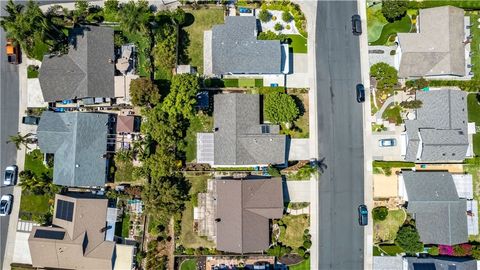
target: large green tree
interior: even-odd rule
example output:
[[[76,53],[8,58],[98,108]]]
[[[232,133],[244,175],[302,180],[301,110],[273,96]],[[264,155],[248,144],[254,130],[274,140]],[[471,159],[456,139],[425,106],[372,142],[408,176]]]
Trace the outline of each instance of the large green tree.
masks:
[[[413,254],[422,251],[424,246],[422,242],[420,241],[420,237],[415,227],[411,225],[406,225],[404,226],[403,226],[398,230],[397,235],[395,240],[395,244],[396,244],[400,247],[408,254]]]
[[[264,98],[264,110],[266,118],[270,121],[276,124],[285,123],[290,123],[298,117],[300,112],[298,107],[294,99],[290,96],[284,93],[280,93],[276,93],[266,94]]]
[[[198,79],[196,75],[190,74],[181,74],[173,76],[169,94],[166,97],[162,104],[162,109],[170,115],[175,115],[179,114],[188,119],[194,116],[194,106],[196,103],[196,95],[200,88]]]
[[[22,145],[29,149],[28,144],[33,142],[32,136],[34,135],[32,133],[28,133],[24,135],[23,135],[19,132],[16,133],[18,134],[10,136],[8,142],[7,140],[7,144],[9,143],[13,143],[18,151],[20,149]]]
[[[142,198],[144,202],[147,212],[154,217],[163,220],[168,220],[173,215],[184,210],[185,206],[185,202],[189,197],[190,184],[181,173],[176,173],[171,175],[151,179],[149,184],[144,187]]]
[[[132,80],[130,84],[130,93],[131,101],[134,106],[147,106],[152,107],[159,103],[160,99],[160,93],[158,88],[151,79],[141,77],[136,79]]]
[[[155,65],[162,67],[169,70],[175,67],[176,63],[176,40],[177,38],[176,27],[170,24],[163,24],[160,28],[156,30],[155,40],[157,41],[154,48],[152,52],[154,60]]]
[[[393,21],[401,19],[406,13],[408,7],[407,6],[407,1],[401,0],[383,0],[382,3],[382,7],[381,11],[383,15],[388,21],[393,22]]]
[[[384,62],[380,62],[375,64],[371,66],[370,71],[370,76],[374,77],[376,79],[377,83],[376,87],[380,90],[388,90],[393,89],[393,88],[398,82],[398,75],[397,70],[393,67]]]

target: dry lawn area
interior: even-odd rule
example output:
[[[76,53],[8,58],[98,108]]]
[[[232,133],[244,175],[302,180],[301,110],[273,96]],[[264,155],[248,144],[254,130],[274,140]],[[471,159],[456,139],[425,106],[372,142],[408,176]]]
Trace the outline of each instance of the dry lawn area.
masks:
[[[386,219],[382,221],[374,221],[373,232],[374,230],[374,243],[384,243],[386,242],[391,243],[395,240],[396,234],[399,228],[404,222],[407,216],[405,211],[402,209],[397,210],[390,210],[388,215]]]

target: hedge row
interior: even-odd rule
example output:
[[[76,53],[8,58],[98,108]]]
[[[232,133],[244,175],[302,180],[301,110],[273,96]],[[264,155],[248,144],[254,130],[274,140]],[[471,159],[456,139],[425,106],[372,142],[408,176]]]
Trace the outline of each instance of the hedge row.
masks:
[[[373,160],[373,167],[384,168],[408,168],[415,167],[415,163],[413,162],[392,161],[379,161],[375,160],[374,162]]]
[[[454,0],[456,1],[448,0],[428,0],[426,1],[407,1],[407,5],[409,9],[421,9],[435,7],[450,5],[464,9],[471,10],[480,10],[480,1],[476,0],[466,0],[460,1]]]
[[[463,90],[469,92],[480,92],[480,81],[476,80],[429,80],[428,83],[429,86],[432,87],[453,86],[458,87]],[[411,81],[407,81],[407,85],[408,85],[412,83]]]

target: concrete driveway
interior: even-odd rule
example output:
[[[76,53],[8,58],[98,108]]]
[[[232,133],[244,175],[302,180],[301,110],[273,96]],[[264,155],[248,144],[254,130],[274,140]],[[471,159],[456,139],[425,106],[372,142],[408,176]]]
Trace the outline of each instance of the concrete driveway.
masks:
[[[283,186],[284,202],[310,202],[310,191],[311,185],[310,181],[306,180],[308,181],[285,181],[283,182]]]
[[[292,160],[296,161],[301,160],[309,160],[310,158],[310,141],[307,137],[307,139],[292,139],[290,140],[290,144],[288,156],[288,160]]]
[[[389,131],[380,132],[376,132],[372,133],[372,140],[371,144],[372,148],[373,160],[399,161],[404,159],[401,155],[401,134],[404,128],[399,127],[395,127],[395,130]],[[396,145],[389,147],[380,147],[379,142],[383,139],[396,139]]]

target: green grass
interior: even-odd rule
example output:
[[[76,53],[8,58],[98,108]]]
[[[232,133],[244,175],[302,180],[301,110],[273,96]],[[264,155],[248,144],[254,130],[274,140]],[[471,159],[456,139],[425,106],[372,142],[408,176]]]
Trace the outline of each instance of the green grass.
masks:
[[[465,164],[464,167],[465,172],[471,174],[472,176],[473,192],[473,196],[476,201],[480,201],[480,165],[476,164]],[[480,235],[470,235],[469,238],[471,241],[475,241],[480,242]],[[477,214],[478,215],[480,214],[480,210]]]
[[[187,130],[186,139],[186,159],[188,163],[196,159],[196,155],[197,145],[196,146],[197,133],[202,132],[211,132],[213,125],[213,117],[203,113],[199,113],[190,120],[190,125]]]
[[[377,246],[373,246],[373,256],[381,256],[381,254],[382,254]]]
[[[197,263],[196,259],[190,259],[183,261],[181,264],[180,270],[194,270],[196,269],[196,265]]]
[[[43,56],[48,53],[49,49],[49,46],[40,39],[36,39],[34,43],[35,45],[32,52],[35,59],[41,61],[43,60]]]
[[[376,160],[372,162],[372,166],[374,167],[385,168],[410,168],[415,167],[415,163],[411,162],[393,161],[378,161]]]
[[[293,248],[297,248],[303,245],[303,236],[305,229],[309,229],[309,219],[308,215],[305,214],[301,215],[286,215],[281,219],[286,226],[285,232],[280,234],[279,241],[285,245]]]
[[[377,4],[368,8],[367,9],[367,23],[368,41],[371,42],[378,40],[382,32],[383,27],[387,24],[388,24],[388,21],[386,20],[381,12],[381,4]]]
[[[222,24],[224,21],[224,13],[223,9],[219,9],[211,7],[208,9],[190,10],[186,11],[194,16],[194,20],[193,24],[183,29],[188,32],[190,41],[190,45],[188,48],[188,54],[191,60],[190,63],[192,66],[197,67],[197,71],[201,74],[203,74],[203,39],[205,30],[211,30],[212,26],[218,24]]]
[[[255,79],[255,85],[253,86],[258,87],[263,87],[263,79]]]
[[[189,193],[191,197],[191,199],[185,203],[186,207],[182,215],[181,227],[181,231],[178,242],[180,244],[187,248],[207,247],[210,248],[214,247],[214,243],[208,240],[204,237],[200,237],[197,233],[193,231],[193,212],[194,204],[196,204],[197,199],[195,198],[199,192],[205,192],[207,188],[207,181],[212,177],[209,175],[193,176],[187,175],[187,178],[191,184],[191,188]]]
[[[466,9],[470,9],[479,10],[480,8],[480,1],[476,0],[428,0],[426,1],[407,1],[408,5],[409,8],[413,8],[417,9],[442,6],[450,5],[461,8]]]
[[[308,51],[307,43],[307,39],[304,37],[300,35],[287,35],[288,38],[291,39],[291,42],[289,47],[292,48],[294,54],[295,53],[307,53]]]
[[[375,219],[373,223],[374,237],[374,243],[385,242],[393,243],[394,239],[395,241],[396,234],[399,228],[404,222],[406,218],[406,214],[403,210],[399,209],[400,210],[390,210],[385,220],[381,221],[375,221]]]
[[[138,72],[140,76],[144,76],[148,77],[150,74],[149,67],[148,69],[149,64],[145,61],[147,61],[147,56],[145,52],[145,48],[149,48],[149,43],[148,38],[146,38],[140,33],[129,34],[127,31],[123,31],[123,33],[129,42],[135,43],[138,46],[137,51],[137,55],[138,60],[137,71]]]
[[[130,220],[130,216],[127,214],[123,217],[122,222],[122,227],[121,236],[125,238],[129,236],[129,230]]]
[[[238,86],[241,87],[254,87],[255,85],[255,79],[251,78],[239,78],[238,81]]]
[[[307,259],[298,264],[289,266],[288,267],[289,270],[310,270],[310,259]]]
[[[37,67],[33,65],[29,65],[27,68],[27,78],[38,78],[39,70],[38,72],[38,67]]]
[[[224,86],[227,87],[239,87],[239,79],[226,79],[222,80],[224,81]]]
[[[473,65],[472,70],[474,74],[474,79],[478,80],[479,78],[480,80],[480,27],[479,29],[480,24],[477,19],[480,19],[480,15],[476,12],[471,12],[468,14],[470,17],[470,21],[472,25],[470,29],[472,36],[471,50],[472,54],[471,59]]]
[[[404,252],[402,248],[396,245],[381,245],[380,244],[379,249],[383,254],[390,256],[394,256],[396,255]]]
[[[26,191],[22,191],[22,194],[20,204],[20,218],[24,220],[31,220],[35,217],[39,217],[45,214],[50,210],[50,206],[53,205],[53,198],[46,194],[44,195],[36,195]]]
[[[114,179],[115,183],[119,183],[132,182],[136,179],[133,178],[133,172],[134,168],[133,163],[130,159],[130,161],[119,161],[115,162],[115,169],[116,167]]]
[[[404,16],[401,20],[386,24],[383,28],[380,36],[376,41],[370,42],[369,46],[370,45],[386,45],[390,36],[393,34],[400,33],[408,33],[410,30],[412,26],[411,24],[411,20],[409,16]]]
[[[476,126],[480,126],[480,105],[477,100],[476,94],[469,94],[467,97],[468,122],[475,122]],[[476,156],[480,155],[480,133],[477,133],[473,135],[473,149],[474,153]]]
[[[372,123],[372,132],[378,132],[385,131],[388,129],[382,124],[378,124]]]
[[[382,118],[389,121],[391,123],[395,123],[396,125],[400,125],[403,121],[401,117],[402,106],[390,104],[387,108],[383,113]]]
[[[25,155],[25,160],[24,169],[32,171],[35,175],[39,176],[45,173],[49,175],[51,178],[53,175],[53,168],[49,168],[44,165],[43,162],[43,154],[37,149],[36,149]]]

